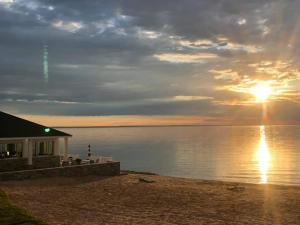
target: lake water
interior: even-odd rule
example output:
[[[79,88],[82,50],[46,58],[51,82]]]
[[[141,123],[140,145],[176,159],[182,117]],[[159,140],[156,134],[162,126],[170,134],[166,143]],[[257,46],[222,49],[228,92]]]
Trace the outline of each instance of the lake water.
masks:
[[[162,175],[204,179],[258,183],[267,183],[300,185],[300,126],[202,126],[186,127],[131,127],[109,128],[68,128],[60,129],[73,135],[70,141],[70,153],[79,155],[83,158],[87,158],[87,145],[91,144],[91,151],[93,155],[112,156],[114,160],[121,161],[121,169],[153,172]]]

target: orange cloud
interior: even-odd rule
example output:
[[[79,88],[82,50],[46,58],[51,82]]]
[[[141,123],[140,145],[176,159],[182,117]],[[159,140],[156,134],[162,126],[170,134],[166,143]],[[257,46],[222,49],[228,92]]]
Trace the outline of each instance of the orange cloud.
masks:
[[[37,123],[43,124],[47,126],[53,127],[66,126],[74,127],[89,126],[146,126],[169,125],[188,125],[211,124],[215,123],[211,123],[212,118],[208,117],[192,116],[51,116],[29,115],[18,115],[21,117]],[[215,124],[219,123],[222,121],[216,121]]]

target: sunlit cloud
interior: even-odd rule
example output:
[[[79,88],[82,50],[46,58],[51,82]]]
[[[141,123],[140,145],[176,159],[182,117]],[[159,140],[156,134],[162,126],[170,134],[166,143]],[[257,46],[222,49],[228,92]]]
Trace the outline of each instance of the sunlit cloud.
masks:
[[[70,32],[74,33],[75,32],[76,32],[82,28],[83,26],[84,25],[80,22],[69,22],[65,21],[59,20],[55,22],[52,25],[56,28]]]
[[[217,103],[232,105],[232,102],[237,105],[239,104],[244,105],[266,101],[267,99],[271,101],[280,101],[284,100],[293,101],[296,99],[293,95],[297,89],[297,87],[292,83],[300,78],[300,74],[298,69],[291,60],[261,60],[263,61],[248,63],[245,61],[244,63],[239,61],[238,66],[233,65],[231,69],[211,69],[210,72],[218,82],[221,81],[220,85],[217,85],[217,89],[222,90],[226,90],[241,94],[240,102],[238,99],[220,101]]]
[[[133,66],[125,66],[112,64],[110,65],[106,65],[105,68],[111,70],[131,70],[136,68]]]
[[[206,61],[207,60],[215,59],[219,57],[216,54],[208,53],[187,54],[173,53],[163,53],[161,54],[157,54],[153,55],[153,57],[161,61],[164,61],[172,63],[202,63]]]
[[[213,99],[213,97],[203,96],[174,96],[174,100],[177,101],[193,101],[202,100],[206,100]]]
[[[91,32],[90,36],[94,37],[95,35],[99,35],[103,34],[108,31],[109,31],[121,36],[125,36],[128,35],[128,32],[124,26],[123,28],[124,24],[125,24],[129,23],[132,19],[130,16],[124,15],[118,10],[116,14],[108,18],[94,21],[89,24]]]
[[[0,0],[0,4],[11,4],[15,2],[15,0]]]
[[[115,19],[107,19],[109,20],[104,20],[93,22],[93,25],[96,27],[97,31],[98,34],[102,34],[104,32],[108,29],[114,28],[116,27],[116,23]]]
[[[236,43],[232,43],[231,42],[227,43],[223,43],[225,44],[218,47],[220,49],[224,49],[236,51],[244,51],[250,53],[257,53],[263,51],[263,48],[258,46],[250,45],[245,45]]]
[[[154,31],[146,30],[144,30],[138,29],[138,36],[141,38],[152,39],[156,39],[160,37],[161,35],[162,37],[162,33]]]
[[[48,8],[48,10],[52,11],[56,8],[54,7],[50,5],[51,6],[46,7]]]
[[[202,39],[194,41],[184,40],[179,40],[178,43],[179,44],[185,47],[194,48],[199,48],[206,49],[208,48],[217,46],[212,40],[206,39]]]
[[[248,21],[244,18],[240,18],[237,20],[237,24],[241,26],[242,25],[246,24],[247,22]]]
[[[217,80],[221,80],[236,81],[240,79],[239,75],[236,71],[230,70],[232,69],[218,70],[213,69],[208,71],[213,74],[214,74],[214,78]]]
[[[140,101],[135,101],[135,103],[164,103],[181,102],[198,101],[202,101],[213,100],[213,97],[207,96],[193,96],[179,95],[177,96],[161,98],[152,98],[144,99]]]
[[[265,75],[269,75],[271,79],[277,79],[283,81],[289,81],[293,80],[298,79],[300,78],[300,73],[299,69],[294,66],[292,61],[287,61],[278,60],[274,61],[263,61],[259,63],[251,64],[247,65],[250,67],[254,68],[257,73]]]
[[[29,15],[29,13],[32,12],[37,12],[38,10],[46,8],[47,9],[50,11],[51,11],[55,8],[54,7],[50,5],[44,4],[36,0],[0,0],[0,6],[3,5],[6,7],[12,12],[20,14]],[[23,10],[26,10],[30,11],[30,12],[26,12]]]
[[[258,19],[257,24],[258,24],[258,28],[261,30],[262,34],[262,36],[265,36],[269,34],[271,30],[266,24],[267,20],[268,19],[263,18],[262,19]]]
[[[47,103],[52,104],[79,104],[79,102],[67,101],[52,100],[42,99],[35,99],[31,100],[27,99],[4,99],[5,102],[11,102],[28,103],[34,103],[34,104],[38,103],[49,104]]]
[[[55,66],[61,68],[73,69],[77,69],[81,66],[77,64],[59,64]]]
[[[242,44],[231,42],[227,39],[227,38],[223,37],[214,41],[214,40],[205,39],[201,39],[194,41],[184,40],[180,40],[179,39],[178,44],[182,46],[194,49],[209,49],[218,51],[222,50],[235,51],[242,51],[250,53],[255,53],[263,51],[263,48],[260,46],[252,45]]]
[[[10,9],[11,11],[11,8],[15,2],[15,0],[0,0],[0,8],[3,7],[7,9]]]

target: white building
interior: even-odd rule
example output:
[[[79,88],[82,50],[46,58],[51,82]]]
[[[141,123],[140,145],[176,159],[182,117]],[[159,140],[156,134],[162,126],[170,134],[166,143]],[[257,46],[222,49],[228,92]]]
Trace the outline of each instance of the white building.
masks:
[[[16,170],[42,168],[55,167],[60,165],[60,161],[62,157],[66,157],[68,154],[68,140],[71,136],[71,135],[52,128],[46,127],[11,115],[0,111],[0,172]],[[58,143],[63,143],[62,145]]]

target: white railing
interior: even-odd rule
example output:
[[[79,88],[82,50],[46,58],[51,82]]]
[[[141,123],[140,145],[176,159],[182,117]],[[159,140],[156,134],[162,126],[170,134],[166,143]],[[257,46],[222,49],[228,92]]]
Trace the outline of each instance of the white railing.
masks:
[[[92,156],[91,155],[90,160],[92,160],[96,163],[104,163],[112,161],[112,157],[98,156]]]
[[[81,164],[101,163],[105,163],[113,161],[112,157],[102,156],[90,156],[89,158],[81,160],[80,163]],[[80,159],[79,155],[69,155],[66,157],[61,157],[61,165],[65,164],[72,165],[76,159]]]

